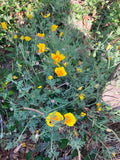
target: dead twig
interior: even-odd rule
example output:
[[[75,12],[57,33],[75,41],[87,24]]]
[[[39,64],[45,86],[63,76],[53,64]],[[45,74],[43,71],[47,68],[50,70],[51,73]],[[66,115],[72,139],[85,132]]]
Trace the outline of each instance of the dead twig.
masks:
[[[28,110],[38,113],[42,116],[44,116],[44,113],[43,113],[38,110],[31,108],[23,107],[24,110]]]
[[[81,154],[79,149],[77,149],[78,153],[78,160],[81,160]]]

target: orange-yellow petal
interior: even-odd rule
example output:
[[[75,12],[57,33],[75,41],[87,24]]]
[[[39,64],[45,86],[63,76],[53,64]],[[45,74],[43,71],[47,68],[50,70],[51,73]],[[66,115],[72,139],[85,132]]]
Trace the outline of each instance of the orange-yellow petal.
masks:
[[[72,113],[68,113],[64,115],[65,119],[65,124],[69,126],[74,126],[75,122],[76,124],[76,119],[74,115]]]
[[[51,113],[46,117],[46,122],[48,126],[52,127],[58,122],[62,121],[64,119],[61,113],[55,111]]]
[[[59,68],[55,68],[55,73],[56,73],[58,77],[65,76],[67,75],[67,73],[64,68],[65,67],[57,67]]]
[[[55,32],[58,27],[58,25],[52,25],[51,30],[53,32]]]

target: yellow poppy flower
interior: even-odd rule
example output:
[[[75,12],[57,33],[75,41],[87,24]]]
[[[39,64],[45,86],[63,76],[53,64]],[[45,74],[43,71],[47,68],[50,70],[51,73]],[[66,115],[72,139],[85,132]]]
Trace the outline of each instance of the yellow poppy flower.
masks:
[[[98,112],[102,110],[101,107],[97,107],[97,110]]]
[[[77,72],[82,72],[82,69],[81,68],[77,68]]]
[[[85,98],[85,94],[80,94],[80,96],[79,97],[81,101]]]
[[[98,113],[100,110],[101,112],[101,103],[96,103]]]
[[[14,39],[17,39],[18,37],[16,33],[14,36]]]
[[[82,90],[82,86],[77,89],[78,90]]]
[[[46,47],[44,43],[40,43],[36,46],[39,48],[39,53],[43,53],[45,51],[45,47]]]
[[[62,31],[59,35],[59,37],[62,37],[63,33]]]
[[[29,11],[32,11],[32,6],[30,6]]]
[[[58,25],[52,25],[51,30],[53,32],[55,32],[58,27]]]
[[[27,41],[30,41],[31,39],[31,37],[27,36],[26,36],[23,38]]]
[[[106,50],[109,50],[111,46],[109,43],[106,48]]]
[[[55,73],[56,73],[58,77],[65,76],[67,75],[67,73],[64,68],[65,67],[57,67],[59,68],[55,68]]]
[[[36,88],[40,89],[42,88],[42,87],[41,85]]]
[[[5,22],[2,22],[1,25],[4,30],[8,29],[7,28],[7,26]]]
[[[52,76],[48,76],[48,79],[51,80],[54,78]]]
[[[63,63],[64,67],[68,66],[67,65],[67,62]]]
[[[118,50],[120,50],[120,44],[118,47]]]
[[[42,33],[37,33],[37,36],[41,38],[42,38],[46,35],[44,33],[40,34]]]
[[[56,54],[52,53],[51,52],[51,57],[54,61],[58,63],[62,60],[66,58],[65,57],[62,53],[61,55],[60,53],[57,49]]]
[[[51,113],[46,117],[46,122],[48,126],[52,127],[58,122],[59,122],[64,119],[61,113],[55,111]]]
[[[32,16],[29,12],[28,17],[30,19],[32,19]]]
[[[22,145],[23,148],[26,147],[26,143],[24,141]]]
[[[14,75],[13,78],[14,80],[18,79],[18,77]]]
[[[100,107],[101,105],[101,103],[96,103],[97,107]]]
[[[75,122],[76,124],[76,119],[74,115],[72,113],[68,113],[64,115],[65,119],[65,124],[69,126],[74,126]]]
[[[46,15],[43,15],[42,11],[41,14],[44,18],[46,18],[50,16],[50,13]]]
[[[74,131],[74,133],[76,136],[77,137],[80,135],[76,132],[78,131]]]
[[[38,131],[40,130],[36,130],[36,133],[40,132]]]
[[[24,36],[21,36],[20,39],[23,40],[24,40]]]
[[[81,111],[81,115],[80,113],[81,117],[85,117],[86,115],[86,113],[82,112]]]
[[[112,154],[114,158],[116,155],[116,153],[114,152]]]

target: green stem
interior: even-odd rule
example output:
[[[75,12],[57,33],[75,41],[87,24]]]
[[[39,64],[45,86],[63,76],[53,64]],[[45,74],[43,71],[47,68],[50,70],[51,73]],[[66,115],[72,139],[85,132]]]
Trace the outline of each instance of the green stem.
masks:
[[[23,134],[28,126],[28,125],[30,122],[34,117],[32,117],[27,123],[21,134],[18,139],[17,142],[20,141],[21,138]]]

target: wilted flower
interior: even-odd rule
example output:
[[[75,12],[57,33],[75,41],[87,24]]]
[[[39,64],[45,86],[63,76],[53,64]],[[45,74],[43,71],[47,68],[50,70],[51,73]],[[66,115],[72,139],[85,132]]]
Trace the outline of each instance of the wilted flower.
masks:
[[[39,48],[39,53],[43,53],[45,51],[45,47],[46,47],[44,43],[40,43],[36,46]]]
[[[38,141],[39,135],[37,132],[35,135],[35,139],[37,139]]]
[[[51,30],[53,32],[55,32],[58,27],[58,25],[52,25]]]
[[[58,77],[65,76],[67,75],[67,73],[64,68],[65,67],[57,67],[59,68],[55,68],[55,73],[56,73]]]
[[[55,111],[51,113],[46,117],[46,122],[48,126],[52,127],[58,122],[59,122],[64,119],[61,113]]]
[[[22,67],[23,66],[18,63],[18,66]]]
[[[65,119],[65,124],[69,126],[74,126],[75,122],[76,124],[76,119],[74,115],[72,113],[68,113],[64,115]]]
[[[2,22],[1,25],[4,30],[8,29],[7,28],[7,26],[5,22]]]
[[[93,87],[98,88],[99,86],[99,84],[97,84]]]
[[[23,38],[27,41],[30,41],[31,39],[31,37],[27,36],[26,36]]]
[[[106,129],[107,132],[111,132],[112,130],[108,128],[109,129]]]
[[[61,55],[60,53],[57,49],[56,54],[52,53],[51,54],[52,59],[56,61],[54,62],[58,62],[58,64],[61,60],[65,59],[65,57],[62,53]]]
[[[86,113],[82,112],[81,111],[81,115],[80,113],[81,117],[87,116],[86,115]]]

